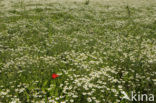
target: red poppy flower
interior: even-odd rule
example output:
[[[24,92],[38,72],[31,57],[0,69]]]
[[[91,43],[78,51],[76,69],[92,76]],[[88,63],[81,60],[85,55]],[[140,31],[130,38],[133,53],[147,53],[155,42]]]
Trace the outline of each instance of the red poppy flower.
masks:
[[[52,79],[54,79],[60,76],[54,73],[52,75]]]

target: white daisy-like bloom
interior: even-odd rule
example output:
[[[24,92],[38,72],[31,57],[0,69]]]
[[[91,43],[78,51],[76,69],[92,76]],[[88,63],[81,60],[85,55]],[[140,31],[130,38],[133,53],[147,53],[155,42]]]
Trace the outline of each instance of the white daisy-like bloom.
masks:
[[[90,97],[88,98],[87,99],[88,102],[92,102],[92,100]]]
[[[73,103],[75,101],[72,99],[70,99],[70,102]]]

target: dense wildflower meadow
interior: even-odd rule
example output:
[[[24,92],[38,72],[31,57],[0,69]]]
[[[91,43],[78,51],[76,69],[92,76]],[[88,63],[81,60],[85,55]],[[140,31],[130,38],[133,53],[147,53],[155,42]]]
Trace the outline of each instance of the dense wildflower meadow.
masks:
[[[156,103],[156,24],[156,0],[0,0],[0,103]],[[125,93],[129,98],[123,98]],[[132,92],[135,97],[130,98]]]

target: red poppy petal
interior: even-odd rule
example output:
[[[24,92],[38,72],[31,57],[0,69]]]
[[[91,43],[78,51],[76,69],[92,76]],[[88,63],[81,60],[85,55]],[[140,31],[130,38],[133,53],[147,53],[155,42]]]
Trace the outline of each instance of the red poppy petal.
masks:
[[[54,79],[60,76],[54,73],[53,75],[52,73],[52,78]]]

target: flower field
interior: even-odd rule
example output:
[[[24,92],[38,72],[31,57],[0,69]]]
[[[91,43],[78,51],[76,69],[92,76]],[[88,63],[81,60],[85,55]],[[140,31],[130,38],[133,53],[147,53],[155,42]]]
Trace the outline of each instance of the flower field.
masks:
[[[151,93],[156,97],[156,0],[0,0],[0,103],[156,103],[153,101],[154,97],[149,98]],[[150,95],[142,100],[137,97],[133,100],[123,99],[123,95],[123,92],[130,96],[132,92],[139,94],[145,94]]]

